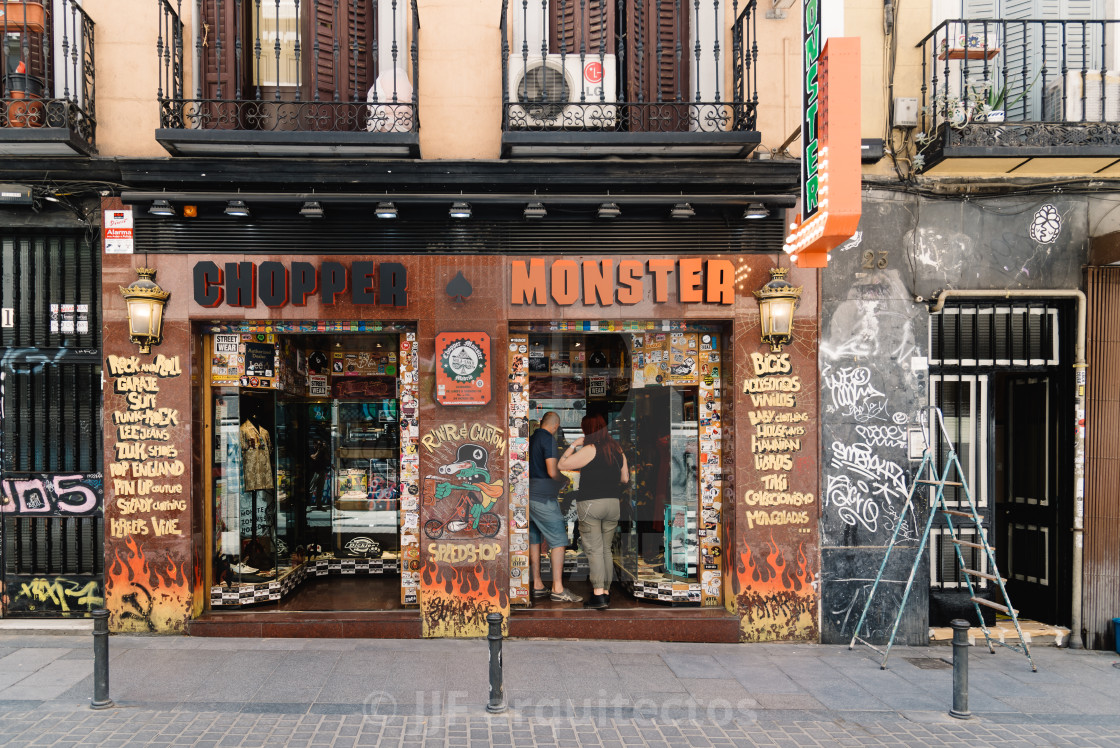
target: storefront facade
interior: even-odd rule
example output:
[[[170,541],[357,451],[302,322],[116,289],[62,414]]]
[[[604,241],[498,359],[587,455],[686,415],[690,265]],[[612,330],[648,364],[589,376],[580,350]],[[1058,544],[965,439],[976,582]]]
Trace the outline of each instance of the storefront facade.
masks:
[[[134,253],[103,256],[106,596],[113,630],[250,635],[481,636],[487,612],[503,613],[510,634],[749,641],[818,639],[817,273],[792,269],[789,281],[803,288],[793,342],[775,353],[760,338],[757,291],[784,259],[768,253],[597,253],[578,246],[563,254],[219,254],[147,245],[139,229]],[[578,436],[582,415],[602,414],[634,467],[615,552],[617,589],[610,612],[528,606],[528,433],[547,409],[561,414],[563,438]],[[143,355],[129,338],[129,321],[120,291],[137,280],[136,267],[150,267],[167,298],[161,342]],[[587,571],[578,554],[568,552],[564,576],[575,584]],[[107,199],[105,209],[129,209]]]

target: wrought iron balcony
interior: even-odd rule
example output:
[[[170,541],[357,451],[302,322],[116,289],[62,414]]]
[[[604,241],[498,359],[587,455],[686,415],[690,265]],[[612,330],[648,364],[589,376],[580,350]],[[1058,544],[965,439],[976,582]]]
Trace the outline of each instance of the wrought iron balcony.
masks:
[[[195,20],[193,39],[187,39],[182,16],[184,0],[160,0],[160,26],[158,38],[160,126],[156,138],[171,154],[212,155],[231,153],[273,155],[289,152],[317,156],[348,156],[365,155],[415,157],[419,155],[417,103],[418,68],[417,39],[419,21],[416,0],[188,0]],[[193,46],[194,97],[188,99],[184,51]]]
[[[56,0],[52,2],[18,2],[14,0],[0,0],[0,65],[3,71],[3,94],[0,100],[0,154],[43,155],[89,155],[95,152],[94,65],[94,24],[88,15],[72,0]]]
[[[933,173],[977,169],[1026,176],[1036,173],[1092,174],[1101,172],[1120,157],[1120,22],[1104,20],[1058,20],[961,19],[945,21],[921,40],[923,79],[915,168]],[[983,164],[963,165],[958,159],[989,159]],[[1038,158],[1051,163],[1029,165]]]
[[[633,153],[645,155],[746,156],[760,141],[756,130],[758,41],[755,0],[503,0],[501,23],[503,82],[502,146],[504,155],[604,155]]]

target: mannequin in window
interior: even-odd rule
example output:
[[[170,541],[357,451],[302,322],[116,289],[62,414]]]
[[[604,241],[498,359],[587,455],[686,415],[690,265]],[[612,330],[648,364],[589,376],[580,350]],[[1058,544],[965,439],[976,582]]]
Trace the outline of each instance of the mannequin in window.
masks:
[[[240,438],[242,453],[242,468],[243,491],[252,494],[252,536],[256,538],[258,520],[257,515],[258,499],[263,498],[267,501],[269,497],[262,497],[256,492],[265,491],[271,492],[274,488],[274,480],[271,456],[271,436],[265,427],[258,407],[248,407],[247,416],[240,428]]]

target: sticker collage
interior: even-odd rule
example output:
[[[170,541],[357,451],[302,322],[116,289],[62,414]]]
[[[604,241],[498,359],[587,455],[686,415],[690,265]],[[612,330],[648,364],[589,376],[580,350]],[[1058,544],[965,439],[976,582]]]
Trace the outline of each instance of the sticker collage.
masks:
[[[509,374],[508,378],[509,400],[509,540],[510,604],[528,605],[530,601],[529,561],[528,428],[529,391],[528,370],[528,335],[513,335],[509,343]]]

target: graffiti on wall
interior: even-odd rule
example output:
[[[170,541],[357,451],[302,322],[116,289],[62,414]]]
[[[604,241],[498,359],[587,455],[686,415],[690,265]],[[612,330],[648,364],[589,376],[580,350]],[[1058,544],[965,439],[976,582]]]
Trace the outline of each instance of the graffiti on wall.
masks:
[[[12,513],[22,515],[49,516],[88,516],[100,514],[102,509],[103,483],[102,473],[77,473],[73,474],[42,474],[0,481],[0,514]]]
[[[101,579],[87,576],[17,576],[7,575],[6,582],[10,593],[6,613],[31,613],[65,617],[86,616],[90,611],[103,606],[104,599]]]
[[[907,469],[904,465],[908,436],[906,415],[898,411],[888,416],[889,404],[887,399],[873,382],[872,372],[865,366],[833,366],[825,364],[822,373],[822,381],[836,414],[857,421],[849,439],[834,439],[830,446],[822,503],[826,514],[835,516],[842,524],[872,536],[892,533],[899,522],[909,491]],[[916,517],[912,512],[899,530],[898,541],[903,542],[918,540]]]

